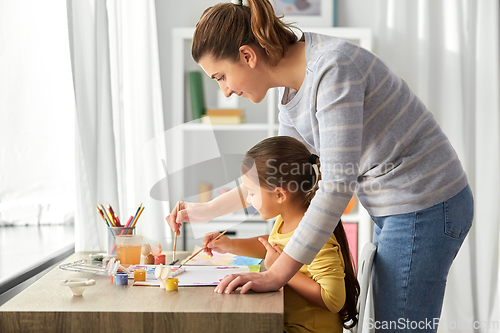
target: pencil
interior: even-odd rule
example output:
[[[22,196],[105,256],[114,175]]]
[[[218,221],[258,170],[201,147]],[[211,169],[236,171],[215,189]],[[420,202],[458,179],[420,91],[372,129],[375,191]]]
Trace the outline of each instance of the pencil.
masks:
[[[103,220],[104,220],[108,227],[110,226],[103,213],[97,205],[96,208],[101,216]]]
[[[117,227],[122,227],[122,226],[117,215],[115,213],[111,206],[108,203],[108,209],[113,219],[114,220]]]
[[[113,219],[109,211],[105,209],[103,205],[101,205],[101,209],[103,210],[104,214],[108,220],[110,224],[110,226],[115,227],[116,227],[115,221]]]
[[[103,214],[108,222],[109,226],[111,227],[115,227],[115,225],[114,221],[111,221],[113,220],[109,218],[109,212],[107,212],[107,211],[101,203],[100,208],[103,213]]]
[[[179,268],[181,267],[189,261],[195,257],[202,251],[207,248],[205,247],[202,248],[194,254],[187,258],[179,267]],[[218,239],[228,231],[226,230],[225,230],[214,239],[211,241],[214,241]]]
[[[131,227],[135,227],[136,224],[144,209],[144,207],[141,207],[141,208],[138,214],[137,213],[137,217],[134,220],[131,226]]]

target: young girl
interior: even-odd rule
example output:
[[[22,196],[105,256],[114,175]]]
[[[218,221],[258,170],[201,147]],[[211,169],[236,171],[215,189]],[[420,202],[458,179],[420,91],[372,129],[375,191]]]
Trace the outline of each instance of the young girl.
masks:
[[[249,150],[244,158],[241,168],[243,186],[248,190],[246,201],[258,210],[264,220],[277,217],[276,221],[270,235],[246,239],[233,239],[223,236],[217,240],[212,241],[219,233],[207,234],[204,240],[205,251],[211,256],[213,251],[222,253],[226,252],[265,259],[265,265],[268,270],[283,251],[282,250],[289,241],[307,209],[318,187],[319,170],[316,164],[317,155],[312,154],[301,142],[291,137],[282,136],[265,139]],[[341,221],[310,265],[303,265],[285,287],[285,332],[342,332],[342,327],[351,328],[357,323],[356,305],[359,292],[359,286],[354,272],[346,236]]]

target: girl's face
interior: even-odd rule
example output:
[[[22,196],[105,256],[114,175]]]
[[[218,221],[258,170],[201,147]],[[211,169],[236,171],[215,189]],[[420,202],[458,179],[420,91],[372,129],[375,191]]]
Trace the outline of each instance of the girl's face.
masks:
[[[258,103],[262,101],[266,94],[268,89],[264,79],[267,75],[263,72],[264,68],[263,60],[257,66],[257,55],[250,46],[242,46],[240,49],[240,59],[236,62],[228,60],[216,60],[210,55],[206,55],[201,58],[199,63],[208,76],[217,81],[225,97],[229,97],[233,94],[250,99],[254,103]]]
[[[242,178],[243,186],[248,190],[246,201],[259,211],[262,219],[265,220],[273,218],[280,214],[282,206],[279,200],[278,194],[276,190],[270,190],[259,186],[258,181],[253,180],[253,177],[249,177],[246,175],[242,175],[241,180]]]

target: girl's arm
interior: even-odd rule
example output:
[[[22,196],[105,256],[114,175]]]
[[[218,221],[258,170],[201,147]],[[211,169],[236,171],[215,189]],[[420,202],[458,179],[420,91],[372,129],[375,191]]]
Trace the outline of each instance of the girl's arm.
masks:
[[[220,253],[231,253],[237,255],[264,259],[266,254],[266,249],[263,247],[258,239],[263,238],[267,240],[269,235],[265,235],[251,238],[233,239],[223,236],[216,240],[213,240],[221,233],[207,233],[203,242],[203,247],[206,247],[204,251],[212,257],[212,251]]]
[[[289,280],[288,285],[298,294],[306,300],[315,305],[325,310],[329,311],[329,310],[322,298],[321,291],[321,286],[319,283],[308,277],[299,271]]]
[[[299,271],[287,282],[289,286],[302,297],[311,303],[323,309],[336,313],[340,311],[344,305],[346,297],[345,290],[344,273],[344,269],[338,244],[332,244],[331,240],[321,249],[316,257],[311,264],[307,266],[308,272],[312,275],[312,279]],[[266,240],[260,239],[261,242],[267,250],[265,262],[268,269],[274,269],[280,258],[286,255],[278,245],[270,245]]]

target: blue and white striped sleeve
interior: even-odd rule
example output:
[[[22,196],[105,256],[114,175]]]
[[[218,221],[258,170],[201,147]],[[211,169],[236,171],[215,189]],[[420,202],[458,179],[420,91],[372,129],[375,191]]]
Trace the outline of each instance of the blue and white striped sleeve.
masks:
[[[304,264],[309,264],[330,237],[356,188],[361,152],[363,124],[363,111],[365,88],[365,76],[359,70],[353,61],[354,55],[347,55],[333,51],[326,53],[318,60],[314,70],[315,79],[313,83],[316,87],[316,100],[313,108],[318,122],[319,142],[315,147],[320,156],[322,179],[319,183],[319,188],[308,209],[291,239],[285,248],[285,252],[294,259]]]

